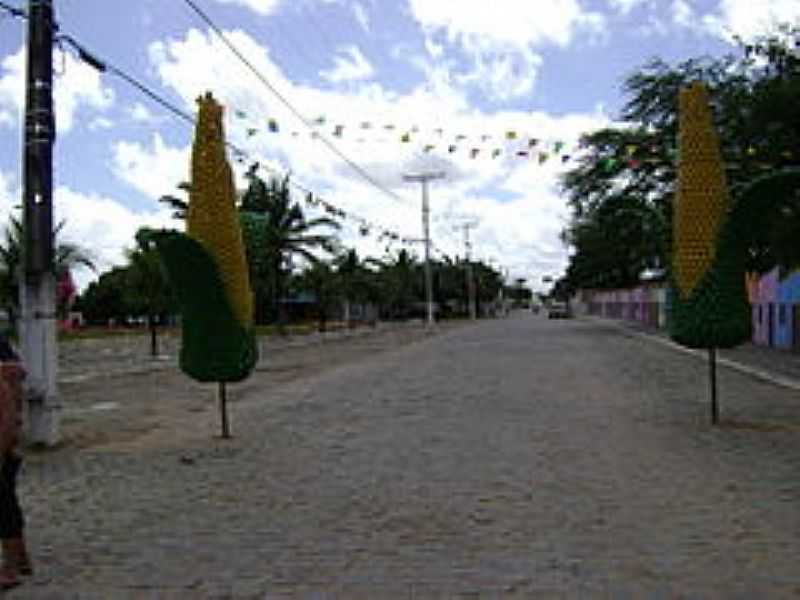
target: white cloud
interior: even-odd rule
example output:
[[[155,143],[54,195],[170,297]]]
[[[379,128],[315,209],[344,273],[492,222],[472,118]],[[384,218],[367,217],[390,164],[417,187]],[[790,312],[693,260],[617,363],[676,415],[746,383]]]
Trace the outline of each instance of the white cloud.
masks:
[[[671,7],[672,22],[678,25],[690,28],[696,27],[698,24],[693,8],[684,0],[673,0]]]
[[[444,50],[444,45],[438,44],[432,39],[428,36],[426,36],[425,41],[425,46],[428,53],[433,59],[437,59],[443,56]]]
[[[412,14],[417,21],[427,30],[444,30],[451,42],[458,38],[477,37],[491,42],[521,46],[553,43],[563,47],[570,44],[577,33],[584,29],[595,30],[605,22],[600,12],[584,11],[577,0],[552,0],[548,3],[513,0],[496,0],[489,2],[482,0],[409,0]]]
[[[784,23],[800,25],[800,2],[796,0],[720,0],[715,10],[702,14],[689,0],[673,0],[670,9],[673,23],[700,34],[715,36],[728,42],[733,42],[736,35],[747,39],[755,36],[774,32],[777,25]]]
[[[718,21],[709,18],[708,23],[721,25],[720,32],[724,31],[741,35],[747,38],[773,30],[774,26],[782,22],[789,22],[800,26],[800,2],[796,0],[720,0]]]
[[[140,123],[150,124],[155,123],[159,120],[153,114],[146,106],[138,102],[128,109],[128,113],[133,121]]]
[[[539,70],[543,63],[541,56],[526,48],[494,46],[486,46],[474,37],[467,41],[467,51],[473,56],[474,66],[471,72],[457,77],[460,83],[470,83],[482,89],[490,99],[503,101],[527,95],[533,89]]]
[[[54,77],[54,103],[56,115],[56,125],[58,133],[66,133],[71,130],[76,114],[84,106],[97,110],[105,110],[113,104],[114,96],[112,89],[103,86],[99,72],[67,53],[64,58],[63,75]],[[21,47],[16,53],[6,56],[0,64],[0,124],[16,124],[24,109],[25,49]]]
[[[644,37],[655,36],[666,36],[670,34],[670,29],[667,23],[663,20],[655,15],[650,14],[642,24],[637,27],[636,32],[639,35]]]
[[[15,184],[14,178],[9,174],[0,171],[0,216],[5,222],[8,213],[14,205],[19,203],[21,195],[21,190]]]
[[[354,2],[353,6],[353,10],[356,20],[365,32],[370,32],[370,23],[369,16],[363,4],[359,2]]]
[[[58,241],[73,242],[87,248],[91,253],[98,272],[102,272],[114,266],[125,263],[124,248],[132,246],[135,232],[141,226],[182,228],[181,224],[173,220],[169,210],[165,208],[144,212],[134,212],[114,199],[91,193],[82,193],[65,186],[58,186],[54,191],[54,222],[66,221]],[[0,228],[5,226],[21,195],[21,190],[11,176],[0,171]],[[79,289],[83,290],[96,276],[90,269],[80,268],[75,271],[74,276]]]
[[[546,4],[513,0],[478,1],[444,0],[433,2],[426,0],[409,0],[412,14],[426,32],[426,50],[437,60],[441,54],[441,46],[436,46],[431,39],[434,34],[443,34],[449,44],[460,46],[472,60],[472,67],[469,72],[461,74],[459,82],[473,84],[487,94],[490,99],[503,101],[528,95],[533,88],[543,59],[536,49],[550,44],[564,48],[570,45],[581,32],[600,37],[606,35],[606,20],[602,13],[584,10],[577,0],[554,0]]]
[[[624,15],[628,14],[634,9],[644,5],[652,6],[654,0],[607,0],[612,8]]]
[[[113,127],[113,122],[109,119],[105,117],[97,117],[89,122],[88,129],[91,131],[96,131],[100,130],[109,129]]]
[[[189,179],[189,160],[190,150],[188,146],[184,148],[173,148],[166,145],[160,134],[154,133],[151,147],[129,142],[118,142],[114,148],[113,170],[118,178],[127,183],[149,198],[156,200],[166,194],[174,193],[177,185]]]
[[[237,4],[250,9],[262,15],[269,15],[275,13],[282,1],[283,0],[216,0],[220,3],[225,4]]]
[[[138,228],[145,226],[156,227],[182,228],[180,224],[174,221],[169,210],[165,208],[147,212],[134,212],[114,199],[91,193],[82,193],[65,186],[59,186],[54,192],[54,218],[59,221],[63,219],[66,222],[62,237],[63,241],[71,241],[87,247],[92,252],[98,272],[102,272],[115,265],[125,264],[124,249],[133,246],[134,235]],[[76,283],[81,291],[96,275],[89,270],[81,269],[75,273]]]
[[[483,257],[495,256],[507,264],[517,261],[531,272],[563,270],[567,250],[561,248],[558,237],[565,209],[555,190],[557,172],[565,167],[555,158],[543,165],[514,156],[514,144],[503,137],[508,129],[570,144],[582,132],[593,129],[608,121],[601,113],[561,117],[512,111],[492,114],[474,111],[445,60],[434,64],[417,56],[418,65],[426,75],[424,83],[406,94],[397,94],[376,83],[356,82],[345,91],[324,91],[294,83],[273,63],[267,50],[243,32],[230,33],[238,47],[300,112],[311,119],[323,113],[328,121],[319,131],[329,136],[336,124],[346,125],[342,139],[329,137],[348,157],[356,161],[373,179],[403,198],[399,201],[373,188],[320,142],[312,139],[307,130],[245,72],[215,38],[191,30],[184,38],[155,44],[150,56],[163,85],[174,90],[190,105],[201,92],[209,88],[230,109],[225,113],[228,138],[261,162],[286,171],[290,166],[295,179],[341,209],[409,237],[421,237],[419,186],[402,181],[402,174],[424,168],[443,169],[448,178],[431,186],[431,206],[434,217],[452,212],[478,212],[483,219],[475,250]],[[125,147],[131,183],[139,181],[164,161],[157,157],[168,152],[154,137],[153,144]],[[494,161],[484,153],[473,161],[468,150],[480,133],[494,133],[493,140],[512,154]],[[362,238],[350,220],[342,240],[355,246],[362,255],[383,255],[384,245],[373,236]],[[435,132],[440,127],[471,136],[459,145],[458,153],[448,154],[446,141]],[[436,238],[435,243],[450,254],[464,253],[458,239]],[[168,193],[180,177],[171,174],[167,186],[149,184],[149,195]],[[270,134],[264,130],[268,117],[280,122],[280,134]],[[400,143],[400,134],[418,127],[411,144]],[[421,146],[427,141],[438,144],[433,153],[424,153]],[[255,126],[259,134],[247,137],[246,129]],[[246,118],[233,117],[234,109],[245,111]],[[361,129],[361,122],[370,122],[370,130]],[[492,195],[496,193],[504,197],[503,203]],[[394,124],[390,132],[384,124]]]
[[[334,56],[335,65],[333,69],[320,72],[320,76],[333,83],[338,83],[344,81],[349,81],[367,79],[374,75],[374,70],[372,66],[356,46],[349,46],[342,49],[347,56]]]

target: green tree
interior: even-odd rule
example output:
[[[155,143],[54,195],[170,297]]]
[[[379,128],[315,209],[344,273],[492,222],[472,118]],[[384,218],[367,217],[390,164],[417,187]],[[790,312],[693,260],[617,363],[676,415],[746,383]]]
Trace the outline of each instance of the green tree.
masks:
[[[381,309],[381,314],[390,318],[406,318],[410,315],[413,303],[420,301],[425,297],[421,282],[422,272],[421,266],[417,261],[407,250],[401,249],[396,256],[387,258],[383,260],[371,259],[370,263],[378,266],[378,286]]]
[[[22,263],[22,255],[24,244],[24,225],[20,218],[12,214],[6,226],[0,246],[0,300],[7,312],[12,330],[15,332],[19,315],[19,279],[21,275]],[[90,251],[80,245],[69,242],[59,242],[57,239],[66,222],[61,221],[54,230],[56,241],[54,252],[54,274],[57,280],[76,268],[82,267],[95,270],[94,262]]]
[[[148,328],[150,333],[150,354],[154,357],[158,355],[157,333],[159,321],[164,319],[167,313],[178,309],[163,267],[160,256],[151,237],[152,231],[148,228],[140,228],[135,235],[136,246],[126,251],[128,265],[125,271],[125,288],[126,303],[133,313],[146,315]]]
[[[82,312],[86,321],[91,324],[100,324],[105,325],[111,320],[122,322],[136,309],[129,302],[128,285],[128,267],[115,267],[99,276],[98,280],[91,282],[79,297],[76,303],[76,308]]]
[[[306,266],[299,276],[299,286],[304,289],[314,294],[317,305],[318,329],[321,333],[326,331],[328,318],[333,303],[338,296],[336,275],[330,265],[323,261],[316,261]]]
[[[629,99],[620,115],[625,127],[599,130],[582,137],[583,150],[576,167],[565,174],[561,182],[573,214],[561,238],[575,249],[567,273],[568,287],[611,287],[633,283],[643,268],[657,266],[669,268],[671,252],[671,209],[676,179],[677,92],[692,80],[704,81],[710,89],[734,204],[747,185],[766,172],[800,164],[800,106],[794,99],[800,91],[800,64],[793,47],[800,39],[797,29],[783,28],[780,35],[762,38],[742,48],[741,55],[721,58],[692,59],[673,66],[657,59],[646,64],[626,79],[623,90]],[[787,266],[800,264],[800,248],[796,241],[800,232],[800,210],[788,198],[782,209],[763,221],[764,226],[752,232],[748,251],[748,269],[764,271],[778,262]]]
[[[265,258],[261,269],[250,266],[256,297],[256,316],[260,321],[277,319],[281,300],[286,292],[286,282],[291,269],[291,258],[298,256],[311,263],[319,261],[315,251],[327,251],[333,247],[336,238],[331,233],[315,233],[320,228],[337,230],[341,227],[338,222],[328,217],[306,218],[301,206],[292,199],[289,177],[281,179],[273,178],[267,183],[255,174],[256,164],[247,174],[249,185],[242,198],[239,211],[265,217],[255,225],[262,228],[260,247],[248,249],[248,256],[262,254]],[[265,274],[268,279],[264,281]]]
[[[349,249],[335,258],[334,262],[338,288],[344,305],[344,319],[348,326],[352,325],[351,313],[352,303],[357,302],[365,302],[369,300],[370,274],[362,264],[355,249]]]

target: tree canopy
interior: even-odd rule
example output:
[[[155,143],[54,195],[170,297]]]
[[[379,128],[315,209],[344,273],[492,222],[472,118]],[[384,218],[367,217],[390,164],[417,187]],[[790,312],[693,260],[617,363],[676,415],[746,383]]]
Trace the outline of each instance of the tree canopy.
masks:
[[[619,126],[592,132],[582,138],[583,151],[576,167],[567,172],[560,182],[571,209],[571,219],[562,233],[562,240],[574,249],[565,277],[569,288],[588,287],[610,288],[636,284],[643,269],[670,268],[672,203],[676,183],[678,92],[684,85],[697,80],[705,82],[709,88],[734,204],[745,185],[767,172],[800,164],[800,105],[796,100],[800,92],[800,59],[793,49],[800,40],[800,30],[784,27],[777,33],[741,46],[740,54],[717,58],[695,58],[672,66],[657,58],[645,64],[626,79],[623,88],[628,99],[621,113]],[[750,234],[747,268],[762,272],[778,264],[787,267],[800,266],[800,206],[789,197],[779,210],[762,221],[764,225]]]

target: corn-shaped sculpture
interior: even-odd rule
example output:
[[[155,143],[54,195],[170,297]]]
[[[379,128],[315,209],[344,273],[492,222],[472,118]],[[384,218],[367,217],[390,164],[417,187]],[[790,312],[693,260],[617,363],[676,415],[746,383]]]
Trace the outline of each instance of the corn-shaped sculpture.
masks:
[[[706,87],[699,83],[693,83],[680,93],[680,120],[679,141],[680,159],[676,202],[674,206],[674,240],[677,250],[673,266],[677,289],[682,298],[688,298],[714,262],[718,237],[729,207],[730,201],[718,140],[713,124]]]
[[[242,235],[235,203],[235,191],[231,168],[226,158],[222,117],[223,108],[209,94],[198,99],[199,112],[192,151],[190,200],[187,218],[187,233],[205,247],[214,258],[225,286],[226,295],[237,319],[245,328],[252,325],[253,301]]]
[[[744,342],[750,335],[751,321],[744,280],[744,240],[737,238],[737,231],[731,226],[729,194],[718,139],[714,128],[707,90],[702,83],[693,83],[681,91],[680,98],[678,186],[673,209],[673,288],[670,326],[672,338],[687,346],[698,348],[729,347]]]
[[[222,107],[208,94],[198,100],[199,113],[192,153],[190,195],[186,234],[175,231],[162,231],[154,237],[172,287],[176,294],[182,315],[182,340],[180,364],[183,371],[198,381],[219,383],[239,381],[249,376],[258,358],[252,319],[253,303],[242,233],[234,201],[234,190],[231,169],[226,159],[222,123]]]

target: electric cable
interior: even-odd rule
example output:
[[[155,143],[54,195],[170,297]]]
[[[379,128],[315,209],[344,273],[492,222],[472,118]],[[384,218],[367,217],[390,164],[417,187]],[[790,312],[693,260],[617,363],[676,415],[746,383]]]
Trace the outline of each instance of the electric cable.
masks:
[[[28,18],[27,12],[20,8],[15,7],[5,2],[0,1],[0,9],[2,9],[10,16],[16,18],[22,19],[24,20]]]
[[[286,108],[309,129],[314,132],[318,139],[324,143],[328,148],[375,188],[403,204],[408,204],[409,201],[381,185],[359,165],[347,156],[325,136],[318,132],[311,121],[302,114],[289,101],[242,53],[214,21],[192,0],[183,0],[219,38],[229,49]]]
[[[57,40],[65,43],[71,47],[77,52],[79,58],[100,72],[113,74],[121,78],[177,117],[193,126],[196,124],[196,120],[192,115],[181,109],[134,77],[107,61],[99,58],[87,49],[71,35],[62,34],[57,36]],[[352,219],[357,221],[363,226],[381,231],[381,236],[387,236],[394,241],[406,239],[384,227],[358,216],[342,211],[338,211],[343,218],[348,214]],[[306,186],[290,179],[289,184],[307,196],[315,197],[318,203],[322,203],[330,213],[331,204],[321,198]],[[233,143],[226,140],[225,145],[238,157],[251,159],[250,154]],[[257,162],[258,167],[273,175],[283,177],[287,174],[267,165]]]

